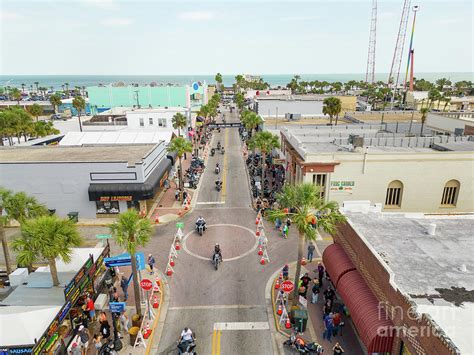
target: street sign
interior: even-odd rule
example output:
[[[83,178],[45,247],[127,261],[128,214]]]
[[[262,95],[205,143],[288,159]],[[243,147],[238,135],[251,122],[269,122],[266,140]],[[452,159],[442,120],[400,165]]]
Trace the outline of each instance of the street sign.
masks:
[[[184,228],[184,223],[182,222],[178,222],[177,224],[176,222],[176,227],[179,228]]]
[[[131,258],[129,253],[125,253],[109,258],[104,258],[104,260],[106,267],[125,266],[127,266],[131,264]],[[143,252],[139,252],[135,254],[137,262],[137,267],[140,271],[145,269],[145,257]]]
[[[294,286],[293,282],[289,280],[286,280],[281,283],[280,288],[283,292],[288,293],[292,292],[294,290]]]
[[[153,287],[153,283],[148,279],[143,279],[140,281],[140,285],[144,290],[148,291],[152,289]]]
[[[126,303],[124,302],[109,302],[109,306],[110,312],[115,313],[120,313],[124,311],[126,306]]]
[[[98,239],[110,239],[112,237],[111,234],[97,234],[96,237]]]

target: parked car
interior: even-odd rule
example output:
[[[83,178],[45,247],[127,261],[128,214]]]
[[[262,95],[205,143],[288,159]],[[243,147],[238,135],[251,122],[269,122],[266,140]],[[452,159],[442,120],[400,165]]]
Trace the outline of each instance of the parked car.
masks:
[[[59,114],[54,114],[50,116],[50,119],[53,120],[61,120],[66,121],[67,119],[68,118]]]

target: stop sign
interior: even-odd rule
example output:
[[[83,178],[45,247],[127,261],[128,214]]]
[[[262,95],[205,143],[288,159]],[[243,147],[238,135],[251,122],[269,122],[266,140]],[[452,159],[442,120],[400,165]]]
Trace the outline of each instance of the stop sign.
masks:
[[[294,289],[294,285],[292,281],[288,280],[281,282],[280,288],[283,292],[288,293],[292,292]]]
[[[147,291],[151,290],[153,286],[152,282],[148,279],[143,279],[142,281],[141,279],[140,285],[143,289]]]

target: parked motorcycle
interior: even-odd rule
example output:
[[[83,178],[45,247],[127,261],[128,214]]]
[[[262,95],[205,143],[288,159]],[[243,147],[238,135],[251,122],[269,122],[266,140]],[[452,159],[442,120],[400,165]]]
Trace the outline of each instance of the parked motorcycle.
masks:
[[[298,353],[303,354],[318,355],[322,354],[324,350],[323,350],[322,346],[315,342],[309,343],[307,344],[295,328],[289,339],[284,342],[283,345],[297,351]]]

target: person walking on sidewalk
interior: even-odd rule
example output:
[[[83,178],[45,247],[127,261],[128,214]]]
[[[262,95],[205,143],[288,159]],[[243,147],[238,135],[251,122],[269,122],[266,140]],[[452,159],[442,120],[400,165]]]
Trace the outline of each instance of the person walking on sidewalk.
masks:
[[[323,278],[325,269],[323,265],[319,261],[317,268],[318,276],[318,280],[321,288],[323,285]]]
[[[307,258],[308,262],[312,262],[313,256],[315,250],[315,246],[313,242],[310,242],[307,249],[308,249],[308,251]]]
[[[331,339],[333,330],[333,325],[332,314],[331,314],[324,316],[324,321],[325,329],[323,333],[323,339],[327,339],[330,343]]]
[[[126,302],[128,298],[128,281],[127,279],[123,274],[121,278],[120,286],[123,292],[124,296],[124,301]]]
[[[153,275],[154,273],[153,269],[154,269],[155,260],[153,256],[151,255],[153,254],[149,254],[147,262],[148,262],[148,264],[150,271],[150,275]]]
[[[332,349],[334,355],[340,355],[344,353],[344,350],[343,349],[337,341],[335,345]]]
[[[312,294],[311,303],[314,304],[318,302],[319,295],[320,289],[319,283],[318,279],[315,278],[313,281],[314,284],[312,288]]]

